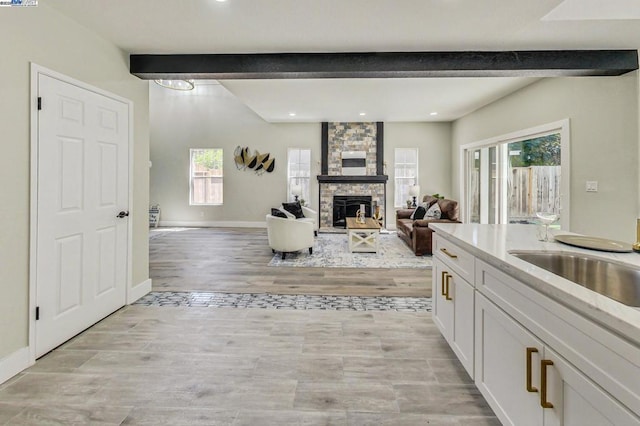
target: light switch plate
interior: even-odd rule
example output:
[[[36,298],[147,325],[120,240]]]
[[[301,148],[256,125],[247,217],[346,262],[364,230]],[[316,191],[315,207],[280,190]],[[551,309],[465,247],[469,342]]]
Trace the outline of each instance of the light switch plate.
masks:
[[[598,182],[596,181],[586,181],[586,191],[589,192],[598,192]]]

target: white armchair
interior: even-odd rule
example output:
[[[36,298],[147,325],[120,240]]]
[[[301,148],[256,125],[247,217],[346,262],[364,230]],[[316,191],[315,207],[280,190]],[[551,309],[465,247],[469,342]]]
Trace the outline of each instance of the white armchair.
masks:
[[[317,236],[318,224],[318,215],[316,211],[302,205],[302,209],[305,216],[306,217],[301,219],[309,221],[313,223],[314,235]]]
[[[307,248],[311,255],[314,241],[314,224],[310,221],[299,220],[278,217],[267,214],[266,219],[268,238],[269,245],[274,253],[277,251],[282,253],[282,259],[285,259],[286,253],[298,251]]]

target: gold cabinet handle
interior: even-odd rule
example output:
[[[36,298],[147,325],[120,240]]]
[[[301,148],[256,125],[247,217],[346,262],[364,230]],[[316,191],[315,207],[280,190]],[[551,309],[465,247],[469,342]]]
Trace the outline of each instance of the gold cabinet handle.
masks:
[[[439,250],[451,258],[456,259],[458,256],[451,253],[445,248],[442,248]]]
[[[452,298],[449,293],[450,291],[450,278],[453,278],[453,276],[449,274],[448,274],[445,281],[446,282],[446,286],[445,299],[448,300],[452,300]]]
[[[553,404],[547,401],[547,367],[554,365],[553,361],[549,360],[544,360],[544,358],[541,362],[541,385],[540,400],[542,408],[554,408]]]
[[[538,392],[537,388],[532,386],[532,354],[538,352],[537,348],[531,347],[527,347],[526,350],[526,388],[528,392]]]
[[[442,271],[441,278],[441,296],[445,296],[446,295],[445,288],[445,284],[448,274],[446,271]]]

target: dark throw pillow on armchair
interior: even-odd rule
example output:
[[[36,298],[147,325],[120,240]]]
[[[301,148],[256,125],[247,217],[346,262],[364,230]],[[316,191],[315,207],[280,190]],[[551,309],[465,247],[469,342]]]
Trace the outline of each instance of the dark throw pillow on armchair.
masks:
[[[282,203],[283,208],[290,213],[294,215],[296,219],[304,218],[306,216],[304,216],[300,202],[294,202],[290,203]]]
[[[271,215],[276,217],[287,218],[287,216],[283,212],[276,208],[271,208]]]

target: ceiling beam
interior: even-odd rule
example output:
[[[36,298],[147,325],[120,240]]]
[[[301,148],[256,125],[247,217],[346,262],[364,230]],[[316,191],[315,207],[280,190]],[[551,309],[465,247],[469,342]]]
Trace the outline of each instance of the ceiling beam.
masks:
[[[413,52],[327,53],[207,54],[130,54],[130,72],[142,79],[295,79],[318,78],[400,78],[423,77],[524,77],[589,76],[612,76],[619,75],[638,69],[638,50],[550,50],[544,51]]]

